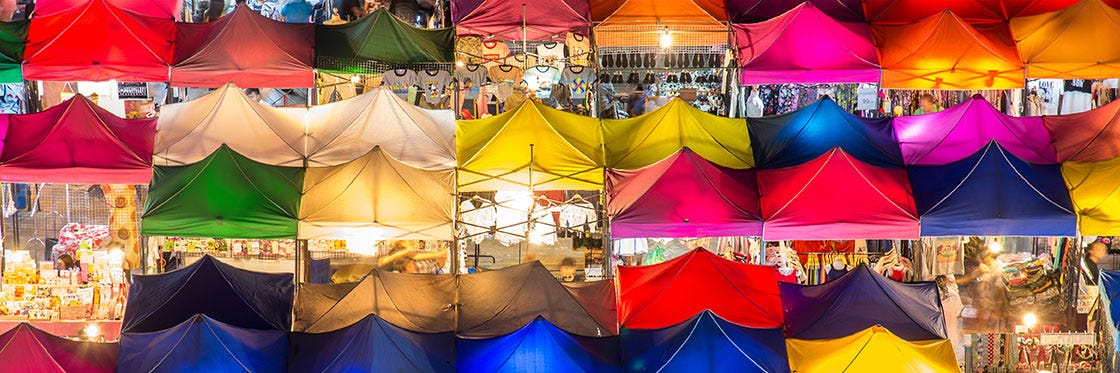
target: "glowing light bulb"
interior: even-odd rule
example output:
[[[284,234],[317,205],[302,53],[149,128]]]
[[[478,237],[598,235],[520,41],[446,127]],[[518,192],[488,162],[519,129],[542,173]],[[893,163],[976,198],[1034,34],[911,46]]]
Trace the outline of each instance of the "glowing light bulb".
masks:
[[[659,44],[662,49],[667,49],[673,46],[673,39],[668,29],[666,29],[659,39]]]
[[[1032,312],[1027,312],[1023,317],[1023,324],[1028,328],[1032,328],[1038,324],[1038,318],[1036,314]]]
[[[991,240],[988,244],[988,248],[990,252],[995,253],[999,253],[1003,251],[1003,244],[995,240]]]

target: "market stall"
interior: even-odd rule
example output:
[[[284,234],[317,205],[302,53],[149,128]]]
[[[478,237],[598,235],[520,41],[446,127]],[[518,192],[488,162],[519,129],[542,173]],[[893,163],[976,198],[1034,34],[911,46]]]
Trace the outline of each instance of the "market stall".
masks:
[[[674,98],[656,110],[635,118],[623,119],[606,119],[602,121],[604,147],[606,154],[606,165],[612,169],[632,170],[648,166],[670,157],[686,147],[704,159],[727,168],[744,169],[754,167],[754,162],[748,132],[743,120],[717,116],[701,111],[678,98]]]
[[[992,140],[1012,156],[1036,164],[1057,164],[1051,141],[1041,117],[1015,117],[1002,113],[980,95],[976,95],[962,103],[939,112],[894,118],[894,130],[906,165],[943,165],[963,159],[987,146]]]
[[[892,130],[892,121],[888,118],[863,118],[852,115],[830,98],[824,98],[793,112],[780,115],[748,119],[750,138],[757,167],[761,169],[781,168],[803,164],[828,153],[835,148],[839,148],[861,162],[880,167],[898,168],[903,164]]]
[[[710,311],[704,311],[678,324],[655,329],[624,329],[620,335],[621,352],[624,370],[634,372],[667,371],[705,371],[710,372],[723,371],[786,372],[790,371],[785,342],[785,338],[778,328],[762,329],[749,328],[719,318]]]
[[[451,5],[452,19],[459,36],[475,35],[502,40],[547,40],[563,36],[570,31],[586,30],[589,23],[591,9],[588,0],[545,0],[521,3],[496,0],[452,0]]]
[[[546,367],[550,370],[567,371],[610,372],[619,370],[619,353],[618,336],[596,337],[584,336],[567,332],[551,323],[543,317],[537,317],[522,327],[505,335],[484,339],[456,338],[455,345],[458,356],[456,367],[461,371],[526,371]]]
[[[786,341],[790,360],[790,366],[794,371],[807,373],[832,372],[839,365],[852,371],[901,372],[913,371],[932,372],[960,372],[949,340],[905,341],[881,326],[874,326],[851,335],[840,338],[814,341],[791,339]]]
[[[454,338],[451,332],[433,333],[421,333],[398,327],[374,315],[369,315],[339,330],[317,334],[297,332],[290,335],[287,369],[294,372],[362,371],[452,372],[456,368]]]
[[[426,275],[404,274],[381,271],[372,271],[359,282],[336,284],[303,284],[296,298],[293,329],[298,332],[311,333],[332,332],[360,322],[370,315],[375,315],[379,323],[389,323],[405,330],[423,333],[441,333],[455,330],[455,317],[456,309],[452,307],[458,289],[456,277],[448,275]]]
[[[1115,37],[1120,33],[1120,26],[1114,21],[1120,18],[1120,11],[1102,0],[1081,0],[1067,7],[1055,8],[1053,12],[1027,17],[1016,17],[1011,19],[1011,26],[1021,57],[1026,66],[1026,76],[1030,78],[1056,78],[1105,79],[1120,76],[1120,58],[1109,52],[1120,47],[1120,38]]]
[[[125,332],[121,338],[117,370],[131,372],[148,371],[178,370],[184,367],[206,371],[220,371],[239,366],[246,371],[275,372],[285,371],[286,365],[289,334],[288,330],[264,330],[243,328],[221,322],[200,313],[165,329],[146,332]]]
[[[4,362],[4,371],[75,373],[113,372],[116,366],[118,349],[118,343],[80,342],[55,336],[24,322],[12,329],[0,334],[0,362]]]

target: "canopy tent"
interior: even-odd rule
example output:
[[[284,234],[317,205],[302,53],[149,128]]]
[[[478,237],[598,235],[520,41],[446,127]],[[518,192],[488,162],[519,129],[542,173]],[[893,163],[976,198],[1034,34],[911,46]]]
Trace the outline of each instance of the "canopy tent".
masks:
[[[761,236],[762,226],[758,202],[757,183],[754,170],[739,170],[718,166],[702,158],[688,147],[651,166],[631,171],[608,169],[606,184],[608,195],[607,213],[612,217],[610,233],[613,238],[748,236]]]
[[[288,332],[284,330],[259,330],[239,327],[218,321],[203,315],[196,315],[178,324],[162,330],[143,333],[127,332],[122,334],[117,372],[137,372],[176,371],[187,367],[195,371],[229,371],[237,367],[248,372],[286,372]]]
[[[171,70],[170,81],[172,85],[194,87],[219,87],[230,82],[245,87],[279,88],[312,87],[314,83],[313,59],[314,55],[313,47],[315,26],[309,23],[287,23],[270,19],[242,4],[226,15],[207,23],[178,23],[173,64]]]
[[[154,155],[156,165],[179,165],[196,163],[209,156],[224,144],[236,151],[256,161],[272,165],[289,166],[303,166],[305,134],[304,109],[271,108],[249,99],[241,89],[232,84],[228,84],[193,101],[164,105],[159,116]]]
[[[822,284],[813,286],[780,283],[782,302],[785,309],[786,333],[792,339],[815,340],[843,338],[877,325],[883,326],[903,339],[911,341],[946,338],[945,318],[936,284],[932,282],[916,283],[903,283],[894,281],[874,272],[864,263],[846,274]]]
[[[617,327],[608,325],[601,325],[595,316],[602,313],[588,311],[538,260],[502,269],[459,277],[458,314],[458,336],[466,338],[491,338],[511,333],[529,324],[538,317],[542,317],[557,327],[573,334],[596,337],[613,334]]]
[[[909,342],[898,337],[883,327],[874,326],[854,334],[841,338],[815,341],[791,339],[786,341],[792,370],[801,373],[815,373],[834,372],[837,367],[847,367],[846,371],[857,372],[905,372],[954,373],[960,371],[950,340],[937,340]]]
[[[455,276],[445,275],[402,274],[374,270],[359,282],[339,284],[302,284],[295,303],[295,314],[294,331],[312,333],[332,332],[360,322],[368,315],[377,315],[380,320],[408,330],[425,333],[440,333],[454,330],[454,297],[457,290]]]
[[[23,83],[22,63],[24,59],[30,23],[27,19],[18,21],[6,22],[0,22],[0,83]]]
[[[255,162],[223,145],[208,157],[194,164],[182,166],[156,166],[142,217],[141,233],[145,235],[222,238],[263,239],[296,238],[301,193],[305,172],[303,168],[271,166]]]
[[[565,287],[592,317],[601,325],[607,328],[610,334],[618,334],[617,294],[615,284],[613,280],[608,279],[599,281],[563,283]]]
[[[156,331],[174,327],[196,315],[204,315],[235,327],[288,331],[291,324],[291,311],[294,289],[292,274],[271,274],[240,269],[206,255],[190,265],[170,272],[153,275],[136,275],[131,287],[122,324],[122,331],[137,333]]]
[[[616,22],[648,22],[652,23],[660,21],[728,21],[724,0],[700,0],[667,2],[655,0],[596,0],[590,2],[592,21],[605,23]]]
[[[734,23],[755,23],[764,22],[778,17],[802,4],[805,0],[726,0],[726,6],[730,21]],[[865,19],[862,0],[807,0],[812,7],[817,8],[827,16],[841,22],[849,22],[864,23]]]
[[[591,4],[591,15],[595,25],[595,44],[599,47],[657,47],[662,43],[661,39],[668,33],[674,47],[705,47],[710,50],[718,50],[719,46],[728,44],[726,20],[727,16],[724,0],[663,1],[659,0],[593,0]],[[678,49],[674,52],[683,53],[694,53],[696,49]]]
[[[872,42],[868,25],[864,23],[842,22],[832,18],[813,3],[807,1],[772,19],[758,23],[733,25],[742,71],[741,84],[840,83],[878,82],[880,78],[877,52]],[[830,2],[844,9],[841,2]]]
[[[0,115],[0,128],[7,130],[0,159],[0,180],[11,182],[35,182],[113,184],[148,184],[152,175],[151,157],[156,127],[156,119],[122,119],[103,109],[81,94],[59,104],[34,114]]]
[[[1099,274],[1099,293],[1101,306],[1101,310],[1106,318],[1104,319],[1108,336],[1114,351],[1120,350],[1120,333],[1117,332],[1120,327],[1120,305],[1116,304],[1120,299],[1120,271],[1101,270]]]
[[[1000,23],[984,25],[970,25],[951,11],[946,10],[910,24],[894,26],[872,25],[871,30],[878,49],[882,71],[881,87],[904,89],[1005,89],[1022,88],[1024,83],[1024,66],[1020,59],[1007,23]]]
[[[588,0],[544,0],[521,2],[514,2],[502,0],[451,0],[452,19],[459,36],[476,35],[499,40],[550,40],[569,31],[585,30],[589,24],[590,8]]]
[[[780,329],[756,329],[740,326],[717,317],[708,310],[701,313],[682,323],[658,329],[624,329],[620,336],[624,370],[638,372],[658,372],[662,371],[677,372],[691,371],[720,372],[790,372],[784,337]]]
[[[1014,156],[1032,163],[1048,164],[1057,163],[1055,154],[1041,117],[1013,117],[1002,113],[979,94],[961,103],[939,112],[920,115],[898,117],[894,119],[894,129],[906,165],[942,165],[958,161],[982,149],[991,141],[996,142]]]
[[[616,169],[630,170],[646,167],[672,156],[683,148],[689,148],[705,159],[728,168],[742,169],[754,167],[754,161],[745,120],[717,116],[702,111],[677,97],[656,110],[634,118],[624,119],[605,119],[602,124],[607,166]]]
[[[748,119],[749,131],[756,163],[759,168],[779,168],[799,165],[821,156],[838,147],[862,161],[880,167],[900,167],[903,163],[891,126],[891,118],[860,118],[849,113],[830,98],[824,98],[793,112],[780,115]]]
[[[629,328],[661,328],[681,323],[708,309],[723,319],[744,326],[758,328],[776,328],[782,325],[781,303],[777,286],[777,274],[774,267],[744,264],[730,261],[702,248],[697,248],[679,257],[656,265],[637,267],[622,266],[618,268],[619,298],[619,317],[622,326]]]
[[[865,163],[837,148],[805,164],[780,169],[762,170],[758,172],[761,210],[764,219],[763,236],[765,240],[876,239],[916,239],[919,235],[918,216],[905,169],[892,169],[876,167]]]
[[[4,365],[3,370],[9,372],[35,372],[80,373],[113,372],[116,365],[118,349],[118,343],[80,342],[52,335],[27,323],[22,323],[0,335],[0,361]]]
[[[59,81],[102,81],[115,80],[129,82],[162,82],[168,80],[175,29],[175,24],[170,17],[154,18],[129,11],[116,5],[110,0],[88,0],[83,5],[75,6],[51,15],[37,15],[31,20],[23,68],[24,78],[30,80]]]
[[[371,314],[352,325],[336,331],[321,334],[293,333],[290,337],[288,370],[294,372],[372,372],[376,371],[391,372],[454,372],[454,336],[449,332],[433,334],[413,332],[393,325]]]
[[[458,354],[457,369],[462,372],[612,372],[620,371],[618,337],[589,337],[571,334],[550,323],[542,317],[538,317],[519,329],[505,335],[488,339],[467,339],[461,338],[456,340],[456,350]]]
[[[1120,185],[1116,181],[1116,175],[1120,174],[1120,158],[1105,161],[1087,162],[1064,162],[1060,168],[1070,193],[1072,201],[1078,220],[1078,232],[1082,235],[1096,235],[1107,236],[1120,235]]]
[[[459,191],[480,191],[509,189],[524,190],[531,186],[536,190],[596,190],[602,188],[604,160],[602,146],[603,142],[598,119],[565,112],[529,100],[519,106],[499,115],[483,119],[458,121],[456,141],[459,170],[457,174]]]
[[[1120,48],[1120,11],[1099,0],[1082,0],[1067,8],[1049,13],[1028,17],[1012,18],[1011,25],[1022,59],[1027,67],[1026,75],[1031,78],[1102,79],[1120,76],[1120,57],[1108,52]]]
[[[1120,101],[1113,101],[1107,104],[1089,111],[1072,114],[1042,117],[1042,121],[1049,133],[1051,144],[1056,151],[1057,161],[1062,162],[1072,161],[1077,162],[1102,161],[1120,157]]]
[[[1037,164],[1024,161],[1007,152],[993,140],[989,145],[967,158],[942,166],[913,166],[908,171],[920,217],[921,236],[1076,236],[1076,216],[1058,164]]]
[[[109,0],[115,5],[130,12],[150,17],[176,20],[180,19],[183,8],[183,0]],[[96,0],[49,0],[35,3],[34,11],[36,17],[51,15],[64,12],[73,8],[82,6]]]
[[[351,161],[367,153],[378,146],[391,157],[414,167],[429,169],[451,169],[455,167],[455,119],[453,111],[423,109],[408,103],[393,93],[389,87],[381,86],[358,96],[333,103],[310,107],[307,146],[308,163],[313,166],[322,165],[333,166]]]
[[[315,26],[315,65],[320,70],[372,73],[364,64],[370,62],[403,63],[454,62],[454,46],[455,30],[451,28],[437,29],[420,29],[399,19],[383,8],[357,20],[339,25],[329,25],[321,24]]]
[[[946,9],[950,9],[965,21],[976,24],[987,24],[1000,23],[1019,17],[1027,16],[1059,10],[1075,3],[1079,0],[1003,0],[987,1],[965,0],[917,1],[880,0],[862,0],[866,11],[867,19],[873,23],[882,24],[907,24],[917,22],[925,18],[941,12]]]

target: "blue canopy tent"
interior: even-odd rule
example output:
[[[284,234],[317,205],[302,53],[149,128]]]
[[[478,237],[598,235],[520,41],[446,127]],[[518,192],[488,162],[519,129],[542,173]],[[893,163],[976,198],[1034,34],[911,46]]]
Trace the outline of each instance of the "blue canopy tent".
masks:
[[[903,165],[902,155],[894,135],[890,118],[860,118],[849,113],[827,96],[808,106],[786,114],[757,118],[748,118],[749,133],[757,167],[763,169],[773,169],[799,165],[814,159],[837,147],[861,161],[878,167],[897,168]]]
[[[451,332],[439,333],[424,333],[414,332],[394,326],[374,315],[370,315],[360,321],[343,329],[326,333],[293,333],[290,338],[289,357],[289,369],[294,372],[360,372],[364,371],[405,372],[454,372],[454,337]]]
[[[791,338],[806,340],[832,339],[846,337],[876,325],[881,325],[899,337],[909,341],[945,339],[947,334],[937,286],[934,282],[916,283],[902,283],[894,281],[872,271],[868,266],[862,264],[850,272],[824,284],[812,286],[783,283],[779,284],[783,306],[785,311],[786,335]]]
[[[920,218],[921,236],[1076,236],[1076,217],[1073,211],[1071,199],[1058,164],[1035,164],[1018,159],[993,141],[969,157],[941,166],[910,166],[909,175]]]
[[[459,372],[608,372],[619,371],[618,337],[585,337],[566,332],[550,323],[542,317],[538,317],[525,326],[507,335],[486,339],[456,339],[456,346],[458,357],[457,367]]]
[[[1120,284],[1120,271],[1105,270],[1101,270],[1099,274],[1099,287],[1101,307],[1102,312],[1107,319],[1106,325],[1113,349],[1113,355],[1120,351],[1120,332],[1120,303]],[[1113,369],[1120,368],[1115,364],[1120,364],[1120,362],[1114,362]]]
[[[251,372],[286,372],[285,360],[287,353],[288,331],[246,329],[220,322],[203,315],[197,315],[177,325],[162,331],[139,333],[132,332],[122,333],[117,372],[154,372],[190,370],[200,372],[246,371]]]
[[[716,317],[711,311],[704,311],[694,317],[676,325],[658,329],[623,329],[620,335],[624,368],[628,371],[645,372],[790,372],[784,337],[780,329],[760,329],[744,327]]]
[[[289,331],[291,327],[291,312],[294,294],[293,274],[262,273],[235,268],[207,255],[186,267],[162,274],[135,276],[127,302],[121,331],[130,332],[147,332],[158,331],[173,327],[199,314],[242,328]]]

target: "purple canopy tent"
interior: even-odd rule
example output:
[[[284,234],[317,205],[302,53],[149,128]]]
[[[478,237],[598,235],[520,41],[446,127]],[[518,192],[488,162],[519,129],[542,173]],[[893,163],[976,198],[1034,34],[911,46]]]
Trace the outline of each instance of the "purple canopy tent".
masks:
[[[801,3],[810,4],[819,9],[830,17],[843,22],[850,22],[865,23],[865,16],[861,0],[726,0],[726,6],[729,18],[734,23],[752,23],[763,22],[775,18],[792,9],[797,8]]]
[[[977,95],[955,106],[940,112],[920,115],[894,118],[894,129],[906,165],[942,165],[957,161],[976,153],[991,141],[995,141],[1014,156],[1029,163],[1050,164],[1057,163],[1055,151],[1041,117],[1012,117],[1001,113],[982,97]]]
[[[545,0],[523,1],[487,0],[452,0],[451,4],[453,21],[459,36],[476,35],[499,40],[552,40],[568,31],[586,30],[590,23],[590,3],[586,0]]]

